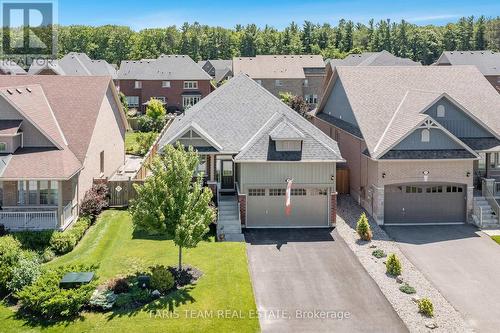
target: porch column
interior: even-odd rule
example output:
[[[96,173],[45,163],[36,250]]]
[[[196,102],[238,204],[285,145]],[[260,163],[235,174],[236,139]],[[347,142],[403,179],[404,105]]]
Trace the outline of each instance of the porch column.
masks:
[[[491,153],[486,153],[485,162],[485,177],[488,178],[489,178],[489,173],[491,157]]]
[[[466,202],[467,206],[467,217],[466,215],[467,221],[470,221],[470,223],[473,223],[472,217],[473,205],[473,200],[474,186],[467,186]]]
[[[63,183],[62,181],[58,181],[58,217],[59,227],[63,226],[64,221],[63,220],[63,194],[62,196],[63,190]]]

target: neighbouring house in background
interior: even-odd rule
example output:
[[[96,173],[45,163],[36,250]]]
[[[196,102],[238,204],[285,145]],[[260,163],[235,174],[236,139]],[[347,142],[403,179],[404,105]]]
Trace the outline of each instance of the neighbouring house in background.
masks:
[[[444,51],[434,65],[440,66],[472,65],[476,66],[479,70],[486,78],[497,90],[500,94],[500,52],[496,52],[486,50],[482,51]]]
[[[288,92],[293,95],[303,97],[308,104],[314,107],[319,101],[325,76],[325,64],[321,55],[258,55],[255,57],[237,57],[233,58],[233,74],[245,73],[277,97],[282,93]]]
[[[437,224],[470,222],[474,207],[475,216],[485,225],[489,224],[498,226],[498,215],[491,214],[492,210],[500,211],[494,196],[500,196],[500,96],[475,66],[451,66],[447,67],[427,66],[382,66],[360,67],[339,66],[334,69],[321,104],[316,112],[313,123],[337,141],[349,172],[349,192],[381,224]],[[482,193],[474,190],[475,186],[483,189]]]
[[[27,75],[26,71],[15,62],[11,60],[7,59],[1,59],[0,62],[0,75]]]
[[[10,230],[37,229],[63,229],[73,222],[78,213],[79,204],[87,190],[91,188],[94,178],[109,177],[124,164],[124,137],[127,124],[116,89],[110,77],[28,75],[26,76],[0,76],[0,205],[0,223]]]
[[[126,97],[130,108],[137,108],[140,112],[144,112],[149,101],[152,97],[166,103],[168,112],[183,110],[196,104],[213,90],[211,83],[211,77],[187,55],[162,55],[157,59],[129,60],[121,62],[120,68],[118,72],[118,79],[119,89]]]
[[[215,59],[217,60],[211,59],[213,60],[199,61],[198,64],[199,66],[212,77],[218,87],[224,81],[229,79],[233,76],[232,67],[232,60],[227,60]]]
[[[33,75],[57,75],[80,76],[111,76],[115,81],[117,77],[117,71],[115,67],[104,60],[94,60],[88,57],[86,53],[70,52],[60,59],[55,60],[49,59],[34,59],[28,71],[28,74]]]
[[[335,141],[326,135],[246,75],[239,73],[199,103],[176,118],[160,141],[160,147],[179,142],[186,146],[192,146],[202,156],[198,170],[206,175],[208,184],[217,195],[219,204],[218,230],[226,234],[240,234],[242,225],[248,228],[328,227],[335,224],[336,210],[336,188],[335,183],[336,163],[343,161]],[[288,180],[292,181],[291,200],[291,215],[285,214],[285,191]]]

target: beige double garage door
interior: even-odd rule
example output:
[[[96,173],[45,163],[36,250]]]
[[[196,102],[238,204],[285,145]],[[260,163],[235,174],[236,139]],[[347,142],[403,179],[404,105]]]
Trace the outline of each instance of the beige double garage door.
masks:
[[[396,224],[400,225],[409,224],[437,224],[466,223],[466,185],[462,184],[422,183],[415,183],[413,184],[402,184],[385,186],[384,205],[384,224]]]
[[[290,215],[285,214],[286,189],[282,187],[271,188],[267,187],[254,187],[248,189],[247,196],[247,222],[246,224],[248,228],[287,228],[310,227],[329,227],[329,189],[320,187],[302,186],[298,185],[292,188],[291,195],[291,210]]]

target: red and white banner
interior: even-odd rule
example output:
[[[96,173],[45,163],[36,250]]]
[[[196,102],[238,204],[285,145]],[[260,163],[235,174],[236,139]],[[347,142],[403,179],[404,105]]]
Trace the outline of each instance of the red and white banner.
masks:
[[[291,213],[291,191],[293,179],[287,179],[287,185],[285,199],[285,213],[288,217]]]

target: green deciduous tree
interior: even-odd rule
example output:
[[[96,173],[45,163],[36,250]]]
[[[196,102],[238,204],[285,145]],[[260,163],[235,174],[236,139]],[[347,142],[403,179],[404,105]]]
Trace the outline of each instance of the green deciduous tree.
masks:
[[[167,145],[162,155],[154,159],[150,167],[151,171],[151,176],[147,178],[143,185],[134,185],[137,192],[137,199],[133,201],[130,209],[135,229],[171,236],[179,249],[179,270],[182,270],[182,248],[195,248],[209,230],[209,224],[215,220],[215,211],[211,206],[212,193],[210,189],[202,187],[202,176],[192,180],[199,161],[199,156],[190,146],[188,150],[178,143],[177,147]]]

